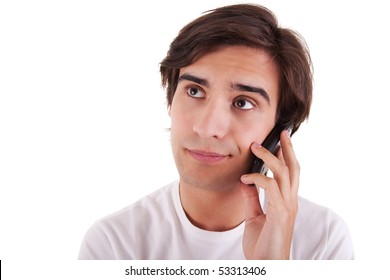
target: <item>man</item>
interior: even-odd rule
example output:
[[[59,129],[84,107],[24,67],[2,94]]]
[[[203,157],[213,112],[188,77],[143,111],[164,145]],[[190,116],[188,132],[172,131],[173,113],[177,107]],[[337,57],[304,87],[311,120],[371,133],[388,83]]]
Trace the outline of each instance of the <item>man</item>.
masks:
[[[173,155],[180,177],[178,181],[162,188],[132,205],[95,223],[85,236],[79,255],[80,259],[350,259],[354,256],[352,243],[347,227],[339,217],[329,210],[298,197],[300,167],[295,155],[288,131],[284,130],[280,135],[280,148],[276,156],[260,145],[275,126],[292,127],[292,134],[309,115],[312,95],[312,80],[310,56],[301,38],[290,30],[279,28],[273,14],[264,7],[253,5],[234,5],[217,9],[207,13],[184,27],[172,43],[166,57],[161,64],[162,83],[166,87],[171,125],[171,138]],[[256,172],[250,173],[252,163],[255,156],[261,159],[273,174],[272,178]]]

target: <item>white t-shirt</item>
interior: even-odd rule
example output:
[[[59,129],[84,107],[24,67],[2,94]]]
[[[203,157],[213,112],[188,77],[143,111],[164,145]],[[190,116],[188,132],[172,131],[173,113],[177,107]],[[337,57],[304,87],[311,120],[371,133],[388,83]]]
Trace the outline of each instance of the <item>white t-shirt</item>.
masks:
[[[85,235],[79,254],[79,259],[182,259],[186,260],[219,259],[223,260],[234,259],[245,259],[242,247],[242,238],[245,226],[244,222],[231,230],[220,232],[207,231],[196,227],[189,221],[181,205],[179,194],[179,183],[176,181],[160,189],[129,206],[96,222]],[[353,247],[349,231],[344,221],[330,210],[299,197],[299,208],[295,223],[294,233],[291,250],[291,259],[354,259]],[[261,192],[261,200],[264,200],[264,196]]]

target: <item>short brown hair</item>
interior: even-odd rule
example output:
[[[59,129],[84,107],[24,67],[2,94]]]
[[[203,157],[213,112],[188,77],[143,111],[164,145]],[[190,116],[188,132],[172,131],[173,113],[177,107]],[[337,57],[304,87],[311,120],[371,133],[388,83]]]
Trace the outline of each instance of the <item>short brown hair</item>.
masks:
[[[202,56],[224,46],[242,45],[267,51],[274,60],[279,70],[279,99],[276,117],[276,123],[294,125],[293,132],[297,130],[302,122],[308,117],[312,98],[312,66],[309,52],[305,42],[299,34],[289,29],[280,28],[276,18],[272,12],[265,7],[249,4],[240,4],[221,7],[208,12],[185,26],[171,44],[167,55],[161,63],[160,68],[163,87],[167,89],[167,102],[170,107],[178,82],[180,68],[190,65]]]

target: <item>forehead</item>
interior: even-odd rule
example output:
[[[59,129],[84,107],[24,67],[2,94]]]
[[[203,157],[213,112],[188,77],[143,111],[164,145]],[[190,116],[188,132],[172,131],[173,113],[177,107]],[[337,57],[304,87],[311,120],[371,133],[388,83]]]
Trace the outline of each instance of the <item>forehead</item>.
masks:
[[[240,74],[245,74],[245,76],[269,76],[270,79],[272,75],[277,81],[279,75],[276,63],[266,51],[261,49],[250,48],[245,46],[227,46],[206,54],[202,56],[189,65],[180,69],[180,73],[183,73],[187,68],[202,70],[206,72],[208,69],[213,70],[216,68],[224,68],[229,71],[229,74],[235,73]],[[224,70],[221,74],[225,73]]]

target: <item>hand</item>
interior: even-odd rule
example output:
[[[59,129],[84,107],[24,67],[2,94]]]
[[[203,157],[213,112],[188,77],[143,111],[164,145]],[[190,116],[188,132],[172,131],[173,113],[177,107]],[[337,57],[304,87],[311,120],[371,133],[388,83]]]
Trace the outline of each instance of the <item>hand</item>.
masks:
[[[246,209],[246,221],[243,239],[243,245],[244,253],[247,259],[289,259],[295,220],[298,208],[298,192],[300,167],[294,153],[291,141],[287,131],[282,131],[280,141],[281,147],[276,157],[269,151],[257,144],[252,144],[251,149],[254,154],[265,162],[265,163],[272,172],[275,178],[271,178],[258,173],[246,174],[241,177],[241,181],[245,184],[241,188]],[[258,192],[256,187],[260,187],[265,190],[267,197],[267,213],[264,214],[260,205]],[[249,185],[253,184],[257,186],[255,187]]]

